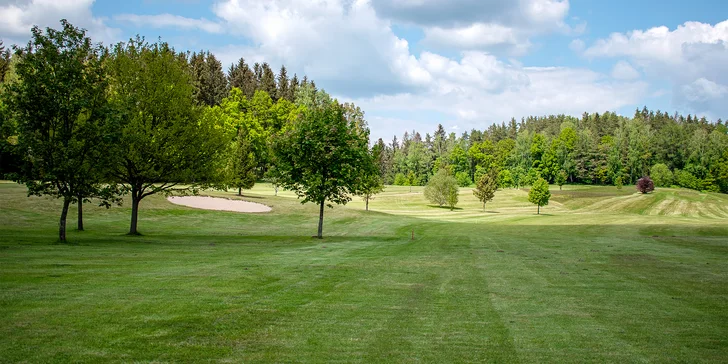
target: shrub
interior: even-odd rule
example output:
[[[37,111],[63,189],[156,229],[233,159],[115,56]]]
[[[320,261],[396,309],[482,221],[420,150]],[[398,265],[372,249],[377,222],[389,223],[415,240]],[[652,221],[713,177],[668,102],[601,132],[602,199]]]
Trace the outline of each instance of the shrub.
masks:
[[[457,182],[460,187],[467,187],[471,185],[473,183],[468,173],[466,172],[457,172],[455,176]]]
[[[394,179],[394,185],[401,186],[403,186],[407,184],[407,178],[401,173],[397,173]]]
[[[675,170],[674,175],[674,182],[681,187],[698,190],[701,189],[701,181],[691,173],[687,171],[683,170]]]
[[[646,176],[641,178],[637,181],[637,183],[636,187],[638,191],[644,194],[654,191],[654,183],[650,177]]]
[[[614,184],[618,190],[621,190],[623,186],[623,181],[621,176],[619,176],[614,179]]]
[[[660,187],[666,187],[670,186],[673,182],[673,174],[668,167],[664,164],[660,163],[661,164],[656,164],[651,168],[650,172],[655,186]]]
[[[440,169],[429,181],[424,190],[425,197],[431,202],[440,206],[447,204],[453,209],[458,201],[458,187],[457,180],[444,169]]]

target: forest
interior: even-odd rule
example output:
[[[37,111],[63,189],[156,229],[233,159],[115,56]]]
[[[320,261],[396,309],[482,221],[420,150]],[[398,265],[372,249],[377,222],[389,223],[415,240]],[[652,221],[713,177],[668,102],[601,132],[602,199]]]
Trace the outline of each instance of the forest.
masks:
[[[613,112],[585,113],[580,118],[566,115],[530,116],[517,121],[513,118],[507,123],[493,124],[484,130],[472,130],[459,136],[454,133],[447,134],[441,124],[433,133],[405,132],[401,140],[395,136],[389,144],[379,139],[375,147],[381,150],[379,161],[380,171],[386,184],[405,185],[424,185],[439,168],[447,165],[462,186],[467,186],[478,180],[479,175],[493,170],[498,171],[499,186],[503,188],[529,185],[541,177],[552,183],[566,183],[608,185],[634,184],[642,176],[651,176],[658,187],[677,186],[696,190],[728,193],[728,128],[720,118],[715,123],[692,115],[671,114],[660,111],[652,111],[646,108],[636,110],[632,117],[621,116]]]

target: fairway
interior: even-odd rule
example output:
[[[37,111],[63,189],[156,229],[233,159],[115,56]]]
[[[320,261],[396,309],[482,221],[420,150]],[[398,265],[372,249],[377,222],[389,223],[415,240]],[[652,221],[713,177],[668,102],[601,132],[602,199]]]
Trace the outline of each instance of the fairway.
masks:
[[[528,202],[526,189],[500,189],[484,211],[469,189],[460,189],[460,202],[454,211],[429,205],[419,187],[389,186],[370,203],[368,213],[360,199],[326,210],[323,240],[315,239],[319,206],[301,205],[292,193],[261,184],[243,192],[245,200],[271,206],[272,212],[257,214],[201,210],[173,204],[158,194],[141,201],[138,236],[128,236],[130,204],[108,210],[86,204],[86,232],[75,232],[75,207],[69,215],[69,245],[56,244],[60,202],[49,198],[27,197],[25,187],[4,181],[0,187],[0,362],[421,362],[574,363],[597,362],[725,362],[728,358],[728,195],[679,189],[658,189],[649,195],[638,195],[632,187],[551,186],[552,200],[536,216],[536,206]],[[204,195],[236,199],[235,192],[210,192]]]

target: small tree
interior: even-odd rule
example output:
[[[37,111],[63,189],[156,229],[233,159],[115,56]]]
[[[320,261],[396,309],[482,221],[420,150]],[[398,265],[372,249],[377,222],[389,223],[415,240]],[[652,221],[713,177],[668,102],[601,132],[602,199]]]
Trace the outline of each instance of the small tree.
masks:
[[[621,176],[619,176],[614,179],[614,183],[617,189],[620,190],[622,189],[623,185],[623,180]]]
[[[479,201],[483,202],[483,209],[485,212],[485,207],[487,202],[491,201],[494,197],[497,187],[496,178],[493,174],[487,173],[483,174],[477,182],[476,187],[473,191],[473,193]]]
[[[567,175],[565,171],[564,170],[560,170],[556,175],[556,183],[559,187],[560,190],[562,190],[562,186],[566,183],[567,177]]]
[[[653,180],[655,186],[660,187],[669,187],[673,182],[673,174],[670,170],[665,164],[660,163],[653,166],[650,171],[651,177]]]
[[[646,194],[650,192],[654,191],[654,183],[650,177],[646,176],[641,178],[640,178],[637,182],[636,186],[637,190],[643,194]]]
[[[278,191],[281,184],[278,175],[277,171],[275,166],[271,166],[266,172],[264,176],[264,180],[270,183],[274,189],[274,195],[277,196]]]
[[[512,176],[511,171],[506,169],[507,170],[503,170],[499,173],[498,182],[498,186],[501,188],[508,188],[514,185],[513,177]]]
[[[547,181],[542,178],[538,178],[532,185],[528,196],[528,200],[532,203],[538,205],[537,214],[540,214],[540,207],[548,204],[551,194],[549,190],[549,186]]]
[[[256,179],[255,171],[257,166],[254,155],[249,141],[246,137],[246,133],[243,128],[238,132],[238,136],[231,146],[231,154],[228,163],[228,175],[227,177],[229,185],[238,189],[238,195],[242,196],[242,189],[250,189],[255,185]]]
[[[383,191],[384,189],[384,185],[382,180],[380,176],[376,173],[364,177],[362,184],[357,192],[357,194],[363,198],[365,202],[365,210],[368,211],[369,201],[375,198],[373,196]]]
[[[459,189],[457,184],[449,184],[447,190],[447,203],[450,208],[451,211],[453,211],[458,202],[459,198]]]
[[[424,190],[425,197],[431,202],[437,204],[442,207],[443,205],[448,204],[452,209],[457,202],[458,184],[456,179],[450,175],[447,169],[444,168],[439,170],[429,181]]]

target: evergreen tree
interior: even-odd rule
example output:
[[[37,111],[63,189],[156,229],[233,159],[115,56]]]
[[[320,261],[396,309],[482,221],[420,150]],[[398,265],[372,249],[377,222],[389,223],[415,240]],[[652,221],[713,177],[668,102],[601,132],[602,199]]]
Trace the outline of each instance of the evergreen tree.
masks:
[[[267,63],[263,63],[262,68],[262,72],[260,84],[259,89],[266,92],[274,101],[280,97],[277,93],[276,76],[275,74]]]
[[[294,95],[291,91],[290,83],[285,66],[282,66],[279,73],[277,77],[277,84],[278,88],[277,89],[276,94],[278,98],[282,98],[292,102],[294,101]]]

